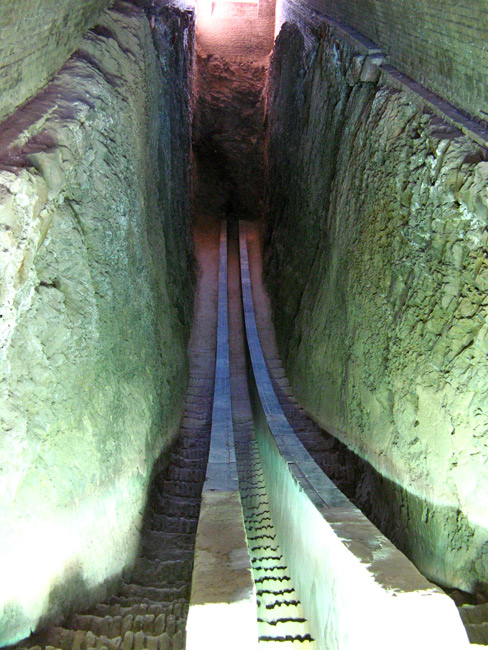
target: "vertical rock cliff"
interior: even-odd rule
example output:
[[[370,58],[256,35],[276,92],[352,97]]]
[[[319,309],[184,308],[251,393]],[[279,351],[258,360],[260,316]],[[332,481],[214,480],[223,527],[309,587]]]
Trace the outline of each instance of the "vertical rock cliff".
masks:
[[[176,434],[186,387],[186,345],[192,301],[192,257],[189,232],[190,67],[192,62],[193,14],[179,9],[162,9],[149,20],[142,10],[122,1],[111,10],[107,10],[51,83],[2,125],[0,149],[0,317],[0,410],[2,421],[0,452],[0,643],[5,644],[26,636],[44,619],[54,620],[69,609],[99,597],[134,560],[153,462]]]
[[[264,154],[264,88],[270,52],[273,46],[274,0],[239,3],[199,0],[197,6],[197,57],[195,81],[196,97],[194,131],[195,173],[195,194],[197,201],[197,210],[212,218],[255,219],[262,214],[264,184],[263,158]]]
[[[488,580],[488,459],[486,392],[488,388],[487,347],[488,231],[487,152],[423,108],[414,98],[382,76],[376,81],[364,70],[365,59],[329,28],[305,39],[297,26],[285,23],[277,42],[271,70],[268,104],[268,156],[269,162],[267,284],[272,297],[279,344],[296,394],[313,416],[378,471],[383,480],[362,479],[362,492],[370,497],[372,517],[432,580],[471,591],[485,591]]]

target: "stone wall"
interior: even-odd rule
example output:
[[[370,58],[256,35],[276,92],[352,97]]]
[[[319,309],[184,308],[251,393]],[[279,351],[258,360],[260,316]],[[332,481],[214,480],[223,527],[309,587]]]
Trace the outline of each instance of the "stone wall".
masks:
[[[371,39],[388,54],[393,65],[454,105],[483,120],[488,120],[488,52],[486,45],[488,34],[488,16],[484,0],[412,0],[407,3],[403,0],[282,0],[278,4],[281,21],[296,21],[303,26],[313,24],[318,16],[325,14],[348,24]]]
[[[0,6],[0,121],[39,90],[60,68],[79,45],[87,29],[95,24],[102,9],[112,4],[115,0],[86,0],[82,2],[70,0],[2,0]]]
[[[197,56],[195,92],[196,99],[194,127],[195,179],[195,194],[197,210],[210,218],[239,219],[254,219],[261,215],[263,202],[264,106],[264,88],[269,57],[273,45],[274,23],[274,0],[261,0],[258,4],[246,3],[212,3],[205,0],[199,0],[197,7]]]
[[[0,457],[0,645],[16,641],[45,620],[55,620],[68,610],[101,596],[134,560],[152,465],[177,431],[187,381],[186,345],[192,301],[192,268],[187,201],[189,174],[189,67],[192,61],[193,17],[189,12],[165,9],[155,17],[153,32],[143,11],[122,1],[101,15],[98,25],[86,34],[81,46],[49,85],[3,124],[0,148],[0,287],[1,303],[0,410],[2,425]]]
[[[298,26],[287,24],[279,36],[272,64],[268,102],[268,154],[269,166],[267,283],[273,303],[278,339],[295,394],[315,418],[376,469],[381,479],[362,481],[362,493],[383,507],[372,507],[377,522],[432,580],[471,591],[485,591],[488,580],[488,459],[486,393],[488,389],[487,348],[488,233],[487,152],[412,101],[402,90],[391,87],[382,77],[377,83],[360,81],[363,60],[329,29],[306,45]]]

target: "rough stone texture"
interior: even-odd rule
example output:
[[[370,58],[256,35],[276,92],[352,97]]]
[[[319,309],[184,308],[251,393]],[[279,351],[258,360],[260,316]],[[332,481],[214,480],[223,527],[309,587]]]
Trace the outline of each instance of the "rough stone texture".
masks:
[[[280,35],[272,67],[268,106],[270,175],[267,274],[281,351],[296,394],[318,421],[374,466],[385,480],[363,481],[363,491],[386,506],[376,509],[376,521],[431,579],[467,590],[485,592],[488,575],[488,488],[486,431],[487,351],[487,232],[488,206],[486,152],[412,102],[404,93],[383,83],[360,83],[362,60],[328,32],[307,51],[299,29],[287,24]]]
[[[151,9],[151,20],[154,41],[162,73],[159,77],[159,85],[162,98],[159,111],[158,154],[162,171],[156,185],[163,226],[165,248],[167,260],[165,278],[172,301],[177,310],[179,323],[185,333],[189,336],[189,326],[192,316],[191,281],[192,265],[190,252],[193,246],[190,218],[191,210],[191,166],[190,161],[193,105],[191,92],[194,81],[195,51],[195,12],[180,0],[176,3],[153,3]]]
[[[254,219],[261,214],[263,193],[264,117],[264,100],[263,91],[269,55],[273,44],[274,16],[274,2],[267,0],[260,1],[258,13],[256,4],[216,2],[213,11],[210,2],[199,0],[197,11],[197,34],[196,101],[194,132],[194,146],[197,177],[196,188],[200,203],[205,205],[209,214],[232,219]],[[210,186],[218,187],[218,192],[208,192]]]
[[[189,190],[176,184],[188,180],[189,138],[175,148],[188,102],[187,74],[169,90],[167,77],[175,79],[174,59],[189,65],[192,23],[189,14],[154,26],[159,64],[148,20],[141,10],[123,2],[105,13],[52,83],[3,125],[0,153],[1,301],[0,411],[2,420],[0,451],[0,645],[26,636],[43,618],[56,619],[68,609],[103,595],[108,585],[134,561],[152,463],[177,430],[187,376],[185,349],[191,305],[191,255],[189,251],[186,201],[178,198]],[[170,268],[181,277],[177,282],[166,270]]]
[[[393,64],[428,88],[469,113],[485,121],[488,119],[488,78],[486,71],[488,64],[488,52],[486,45],[488,30],[488,16],[484,0],[412,0],[407,4],[402,0],[281,0],[277,5],[278,24],[288,21],[296,21],[302,26],[315,24],[318,16],[325,14],[348,24],[371,39],[387,52]]]
[[[0,121],[41,88],[58,71],[68,58],[79,46],[86,31],[95,24],[102,9],[113,4],[115,0],[86,0],[82,2],[70,0],[3,0],[0,4]]]

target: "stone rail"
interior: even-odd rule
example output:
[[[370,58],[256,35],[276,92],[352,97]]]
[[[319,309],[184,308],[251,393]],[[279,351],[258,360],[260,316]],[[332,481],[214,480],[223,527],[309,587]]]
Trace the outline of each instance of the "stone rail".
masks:
[[[187,625],[187,650],[251,650],[257,647],[258,638],[256,593],[248,551],[238,483],[234,445],[230,391],[227,297],[227,225],[224,220],[221,225],[220,245],[218,314],[216,367],[210,448],[205,482],[203,488],[199,521],[197,532],[190,604]]]

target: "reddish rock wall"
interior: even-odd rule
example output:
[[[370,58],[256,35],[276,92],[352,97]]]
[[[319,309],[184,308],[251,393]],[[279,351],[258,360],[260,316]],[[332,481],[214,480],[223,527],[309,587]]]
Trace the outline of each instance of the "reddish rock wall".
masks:
[[[205,205],[210,214],[228,218],[253,219],[261,215],[264,173],[264,87],[269,55],[273,45],[274,23],[274,0],[262,0],[258,3],[207,2],[200,0],[197,7],[197,50],[196,117],[194,125],[194,148],[197,167],[197,195],[201,198],[200,205]],[[218,192],[206,193],[206,187],[210,184],[219,188]]]

